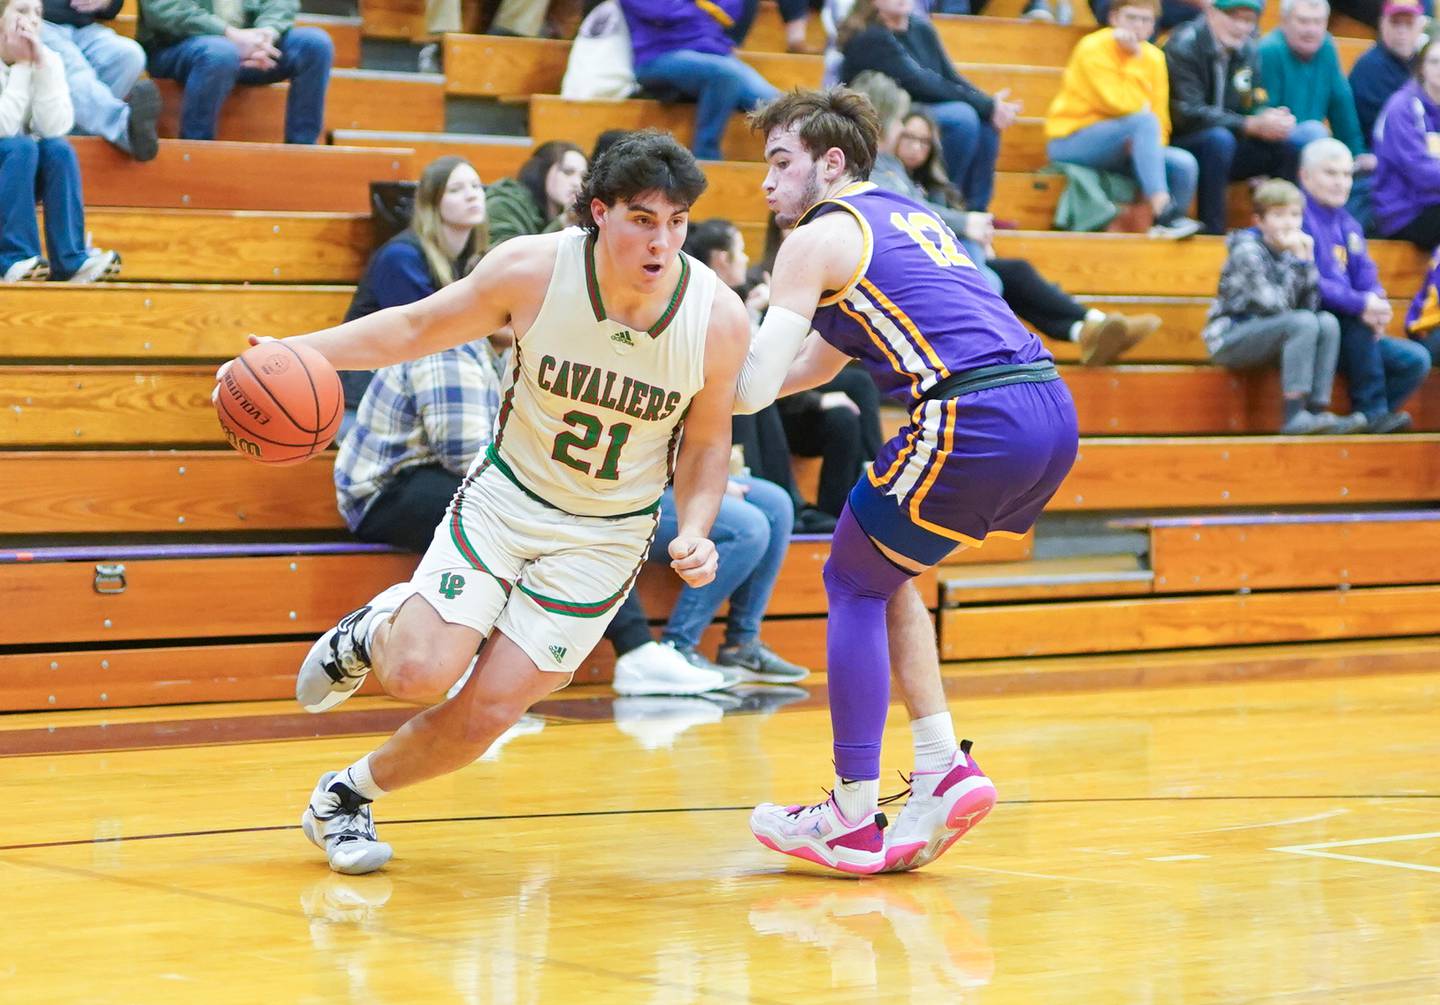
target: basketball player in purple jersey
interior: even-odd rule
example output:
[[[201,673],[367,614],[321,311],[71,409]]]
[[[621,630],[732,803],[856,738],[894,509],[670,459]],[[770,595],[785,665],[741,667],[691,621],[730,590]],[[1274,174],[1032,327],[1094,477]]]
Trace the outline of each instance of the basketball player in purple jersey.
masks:
[[[836,783],[830,798],[816,806],[763,804],[753,811],[750,827],[762,843],[778,851],[855,874],[916,868],[936,858],[994,806],[995,787],[969,756],[969,741],[957,745],[941,682],[933,623],[912,579],[958,547],[977,545],[989,535],[1019,536],[1028,531],[1073,464],[1078,444],[1075,406],[1047,351],[989,287],[948,228],[924,206],[866,182],[877,153],[879,123],[867,99],[845,88],[790,92],[752,115],[752,127],[765,136],[767,202],[782,228],[795,227],[780,249],[773,274],[771,305],[742,369],[736,409],[754,411],[780,396],[823,384],[852,359],[860,361],[886,396],[910,410],[910,420],[855,485],[837,526],[824,577],[829,605],[827,652]],[[910,797],[893,827],[877,809],[880,756],[892,665],[911,716],[916,752]]]

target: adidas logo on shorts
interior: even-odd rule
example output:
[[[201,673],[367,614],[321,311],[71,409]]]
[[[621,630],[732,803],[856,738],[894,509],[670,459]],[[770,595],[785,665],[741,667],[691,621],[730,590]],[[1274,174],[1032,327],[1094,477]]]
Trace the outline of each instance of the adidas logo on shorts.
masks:
[[[568,649],[563,646],[552,645],[548,647],[548,651],[557,662],[562,662]]]

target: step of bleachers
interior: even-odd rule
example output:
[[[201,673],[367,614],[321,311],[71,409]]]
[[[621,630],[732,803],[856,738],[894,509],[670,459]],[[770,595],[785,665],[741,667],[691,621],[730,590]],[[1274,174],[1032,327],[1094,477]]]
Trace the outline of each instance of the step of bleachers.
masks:
[[[159,155],[151,162],[139,163],[98,137],[76,137],[72,140],[80,163],[87,203],[92,206],[180,209],[271,210],[369,213],[369,182],[405,180],[417,175],[410,148],[351,148],[339,146],[161,140]],[[284,183],[257,184],[255,180],[269,177]]]
[[[195,210],[135,209],[91,207],[86,210],[86,225],[95,246],[119,249],[123,257],[122,277],[127,281],[320,284],[356,282],[374,245],[370,217],[361,214]]]
[[[49,283],[15,285],[5,291],[6,323],[0,326],[0,361],[7,363],[121,360],[222,361],[243,348],[249,332],[284,337],[328,327],[341,321],[354,290],[347,286],[246,286],[113,283],[75,286]]]
[[[220,447],[225,441],[208,400],[214,383],[214,365],[127,365],[0,365],[0,400],[16,403],[0,414],[0,448],[34,447],[153,446]],[[1076,402],[1081,435],[1172,436],[1274,433],[1282,423],[1279,375],[1273,368],[1237,374],[1214,366],[1120,366],[1102,368],[1060,367]],[[1440,432],[1440,384],[1431,383],[1408,406],[1419,432]],[[244,347],[244,337],[229,326],[224,340],[210,339],[210,355],[223,357]],[[1351,410],[1343,386],[1338,386],[1334,407],[1343,412]]]
[[[438,132],[445,130],[444,76],[427,74],[337,69],[331,73],[326,103],[324,130],[365,128]],[[237,87],[222,108],[216,138],[225,140],[283,143],[288,82],[266,85]],[[181,95],[179,86],[172,80],[157,81],[165,104],[159,124],[162,137],[177,137]]]

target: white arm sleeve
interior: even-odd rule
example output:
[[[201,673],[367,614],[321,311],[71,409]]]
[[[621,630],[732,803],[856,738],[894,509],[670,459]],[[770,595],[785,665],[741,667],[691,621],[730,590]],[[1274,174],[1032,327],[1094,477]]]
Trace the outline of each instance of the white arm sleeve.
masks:
[[[753,338],[740,371],[734,406],[735,413],[748,414],[756,412],[773,403],[782,385],[790,366],[798,355],[811,327],[809,320],[783,307],[771,307]]]

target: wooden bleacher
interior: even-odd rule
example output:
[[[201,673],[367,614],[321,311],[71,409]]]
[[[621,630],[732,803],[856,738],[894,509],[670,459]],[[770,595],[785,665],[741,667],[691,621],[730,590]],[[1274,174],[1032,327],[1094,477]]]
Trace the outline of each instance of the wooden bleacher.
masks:
[[[8,289],[0,350],[1,551],[44,544],[80,550],[0,556],[0,598],[11,615],[0,628],[0,710],[286,697],[308,642],[341,614],[413,568],[414,557],[347,544],[334,503],[330,454],[297,468],[266,469],[223,448],[208,402],[214,363],[235,353],[248,332],[288,336],[339,321],[372,245],[366,183],[412,176],[439,154],[464,154],[488,181],[513,173],[538,142],[557,137],[587,146],[604,129],[656,125],[689,137],[691,108],[645,101],[568,103],[555,96],[569,43],[449,35],[445,77],[340,69],[332,82],[323,149],[279,146],[285,86],[238,89],[221,123],[222,144],[166,142],[154,164],[134,165],[97,140],[79,140],[94,244],[122,250],[125,282],[101,286],[21,285]],[[1274,373],[1232,374],[1207,365],[1198,335],[1223,253],[1218,239],[1162,244],[1130,236],[1044,234],[1063,182],[1037,171],[1046,163],[1040,118],[1071,45],[1087,28],[947,16],[935,19],[950,54],[981,87],[1009,86],[1026,101],[1026,117],[1005,135],[994,210],[1025,228],[998,235],[999,253],[1023,255],[1068,289],[1107,309],[1160,313],[1166,324],[1116,368],[1079,369],[1073,345],[1053,346],[1076,398],[1085,435],[1076,467],[1051,506],[1052,513],[1123,517],[1126,533],[1147,535],[1144,553],[1034,559],[1034,537],[961,554],[924,582],[946,657],[972,659],[1440,632],[1440,567],[1419,555],[1440,531],[1440,515],[1426,510],[1440,491],[1440,403],[1428,385],[1413,404],[1419,434],[1389,437],[1276,438],[1278,391]],[[781,576],[768,639],[788,657],[816,665],[823,660],[823,599],[818,578],[827,543],[798,541]],[[757,254],[764,220],[758,142],[736,121],[696,214],[734,217]],[[425,40],[420,0],[364,0],[358,19],[313,19],[337,41],[337,67],[358,66],[359,37]],[[528,137],[445,134],[445,95],[525,100],[531,116]],[[781,83],[818,81],[818,58],[786,55],[777,15],[765,4],[743,56]],[[1423,262],[1407,245],[1372,244],[1398,311]],[[677,585],[663,569],[651,569],[639,586],[652,614],[665,610]],[[125,592],[97,592],[97,566],[124,565]],[[1337,17],[1346,65],[1370,42]],[[608,680],[608,651],[586,664],[581,680]],[[1265,519],[1252,510],[1319,508],[1304,519]],[[1021,0],[994,0],[994,13],[1018,15]],[[145,548],[163,541],[179,542],[173,554]],[[213,584],[227,584],[222,611]],[[178,103],[166,84],[171,122]]]

